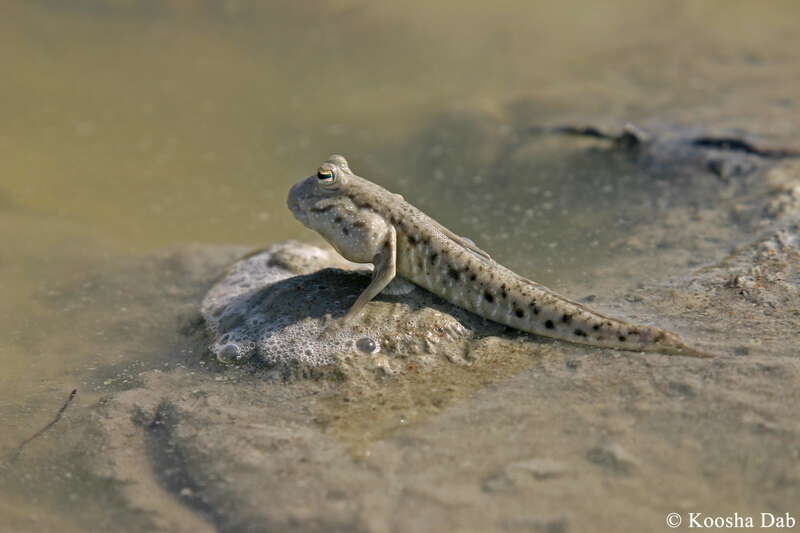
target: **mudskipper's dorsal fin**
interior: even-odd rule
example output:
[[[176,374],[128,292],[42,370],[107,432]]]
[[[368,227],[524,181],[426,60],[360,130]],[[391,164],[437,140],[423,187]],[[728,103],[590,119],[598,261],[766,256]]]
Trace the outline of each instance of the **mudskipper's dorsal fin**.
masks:
[[[486,252],[477,246],[472,240],[455,234],[451,231],[437,222],[435,222],[441,232],[449,238],[474,254],[479,258],[485,261],[492,261],[491,256]]]

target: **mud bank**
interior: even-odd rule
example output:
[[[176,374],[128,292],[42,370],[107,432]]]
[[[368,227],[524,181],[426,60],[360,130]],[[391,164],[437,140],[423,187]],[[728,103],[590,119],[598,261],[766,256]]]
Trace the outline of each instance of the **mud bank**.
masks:
[[[668,327],[721,354],[711,361],[583,347],[519,334],[465,313],[418,289],[380,296],[351,331],[326,338],[327,313],[343,312],[368,279],[328,250],[289,242],[249,256],[224,272],[221,266],[232,257],[231,249],[192,249],[143,260],[137,271],[176,269],[174,295],[182,294],[182,341],[157,369],[159,357],[118,390],[73,411],[70,425],[56,427],[62,461],[71,460],[84,478],[110,486],[116,504],[161,531],[578,531],[613,528],[624,515],[627,528],[645,530],[660,526],[667,513],[789,512],[800,497],[798,406],[800,402],[800,245],[800,171],[794,161],[777,161],[722,180],[692,156],[673,174],[653,178],[660,193],[639,195],[653,213],[627,228],[616,258],[595,270],[597,284],[575,284],[572,294],[615,315]],[[666,250],[669,260],[653,270],[651,248]],[[211,287],[201,306],[199,292],[178,289],[187,284]],[[4,472],[23,471],[35,448]],[[659,280],[642,272],[676,272]],[[688,187],[695,193],[688,200],[676,190]],[[621,280],[638,276],[648,280],[631,285]]]

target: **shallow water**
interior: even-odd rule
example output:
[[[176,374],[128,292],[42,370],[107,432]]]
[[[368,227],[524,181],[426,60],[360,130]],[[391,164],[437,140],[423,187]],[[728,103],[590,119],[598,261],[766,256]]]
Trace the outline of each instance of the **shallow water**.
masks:
[[[724,116],[722,125],[778,134],[790,131],[800,82],[796,22],[800,12],[794,2],[746,3],[715,2],[671,3],[629,1],[601,7],[595,2],[436,2],[370,3],[359,1],[281,2],[176,0],[159,2],[85,0],[71,3],[10,1],[0,6],[0,57],[5,73],[0,102],[3,127],[0,137],[0,339],[0,451],[5,453],[48,421],[73,387],[81,390],[75,404],[91,405],[100,395],[135,381],[135,370],[158,364],[158,355],[178,346],[172,296],[158,287],[163,278],[175,283],[182,305],[200,296],[176,281],[185,271],[143,271],[136,260],[163,249],[195,243],[256,247],[291,238],[319,241],[284,208],[287,188],[334,151],[347,155],[356,172],[395,190],[457,232],[470,236],[500,261],[534,279],[579,296],[590,290],[595,270],[613,261],[617,242],[631,224],[648,216],[634,201],[648,192],[648,177],[629,162],[606,155],[602,143],[549,138],[537,143],[513,137],[528,124],[606,119],[633,121],[656,117],[701,121]],[[109,527],[117,518],[114,502],[89,503],[104,488],[65,476],[63,468],[42,462],[31,475],[41,480],[50,472],[60,479],[37,501],[5,479],[0,497],[0,514],[27,531],[46,531],[56,521],[62,529],[98,520]],[[656,270],[666,249],[653,252],[654,269],[627,281],[613,280],[619,290],[667,273]],[[145,321],[141,310],[159,308]]]

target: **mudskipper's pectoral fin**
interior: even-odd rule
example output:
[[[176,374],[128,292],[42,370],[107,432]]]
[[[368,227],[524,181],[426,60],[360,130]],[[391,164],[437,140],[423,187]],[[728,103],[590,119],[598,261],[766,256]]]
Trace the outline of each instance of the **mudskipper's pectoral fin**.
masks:
[[[389,226],[389,230],[386,235],[386,240],[383,246],[373,259],[374,268],[371,282],[368,286],[359,296],[342,320],[346,321],[357,315],[363,310],[364,306],[376,296],[395,278],[396,272],[396,232],[393,226]]]

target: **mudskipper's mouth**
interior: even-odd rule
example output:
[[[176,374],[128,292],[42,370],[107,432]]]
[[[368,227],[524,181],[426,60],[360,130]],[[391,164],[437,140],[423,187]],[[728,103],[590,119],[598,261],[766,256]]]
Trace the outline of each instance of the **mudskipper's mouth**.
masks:
[[[300,222],[307,226],[307,219],[306,214],[301,205],[299,190],[302,182],[294,185],[290,190],[287,200],[287,207]]]

